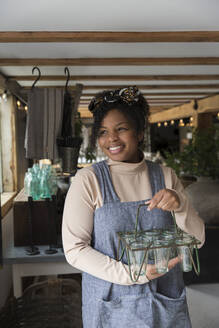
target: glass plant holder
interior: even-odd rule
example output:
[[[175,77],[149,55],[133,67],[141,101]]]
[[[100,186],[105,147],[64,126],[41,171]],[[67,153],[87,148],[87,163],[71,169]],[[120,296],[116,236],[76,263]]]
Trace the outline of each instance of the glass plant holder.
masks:
[[[152,246],[154,247],[153,251],[154,253],[155,265],[157,273],[164,273],[168,272],[168,264],[170,257],[170,255],[171,245],[169,240],[166,240],[161,238],[161,239],[155,239]]]
[[[173,226],[169,227],[166,229],[138,230],[139,214],[141,207],[149,205],[145,204],[140,204],[137,209],[135,227],[135,229],[131,231],[121,232],[117,232],[118,238],[117,260],[120,261],[126,253],[130,277],[133,282],[138,282],[139,277],[146,274],[147,264],[153,260],[157,269],[158,274],[168,272],[168,260],[178,255],[181,260],[181,267],[184,272],[192,271],[192,266],[196,274],[200,275],[200,268],[197,245],[201,243],[196,238],[189,235],[178,228],[176,224],[174,213],[172,211],[173,222]],[[196,264],[193,258],[193,250],[195,250],[196,258]]]
[[[192,237],[188,236],[182,236],[184,237],[175,240],[178,256],[180,259],[180,264],[183,272],[187,272],[192,271],[192,257],[194,246],[192,243]]]
[[[161,230],[159,229],[151,229],[153,230],[142,231],[141,234],[142,236],[146,236],[149,240],[151,243],[152,246],[153,242],[160,238],[161,232]],[[148,252],[148,260],[151,262],[149,263],[154,263],[154,251],[153,249],[149,249]]]
[[[127,255],[128,261],[130,268],[130,270],[135,280],[138,277],[146,274],[147,258],[148,254],[147,250],[150,244],[149,240],[143,237],[144,238],[140,237],[130,243],[130,247],[127,250]]]

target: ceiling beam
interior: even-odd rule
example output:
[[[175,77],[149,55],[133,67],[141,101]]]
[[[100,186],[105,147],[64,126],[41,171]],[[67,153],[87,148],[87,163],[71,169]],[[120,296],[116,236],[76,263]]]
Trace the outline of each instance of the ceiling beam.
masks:
[[[179,74],[175,75],[172,74],[168,75],[71,75],[69,79],[73,81],[76,80],[85,80],[89,81],[90,80],[94,81],[98,80],[102,81],[103,80],[113,80],[118,81],[129,80],[133,81],[137,80],[144,81],[170,81],[179,80],[184,81],[189,80],[219,80],[219,74],[197,74],[189,75],[183,74],[179,75]],[[48,75],[46,76],[41,76],[40,80],[45,81],[65,81],[67,76],[61,75]],[[10,76],[7,78],[19,81],[31,81],[35,80],[35,76],[27,75],[17,75],[13,76]]]
[[[188,84],[167,84],[165,85],[136,85],[141,91],[141,89],[154,90],[174,90],[183,89],[187,90],[200,89],[218,89],[219,91],[219,84],[192,84],[194,85]],[[84,85],[83,90],[101,90],[99,91],[105,90],[119,88],[126,87],[130,84],[125,84],[127,85]],[[49,86],[37,85],[39,87],[52,87],[63,88],[64,86],[65,85],[59,86],[61,85],[53,85]],[[74,90],[75,87],[73,86],[68,85],[69,90]],[[26,86],[22,89],[27,90],[31,88],[31,86],[26,88]]]
[[[205,96],[209,94],[213,93],[213,91],[211,92],[164,92],[160,93],[154,92],[143,92],[142,94],[147,97],[150,96],[192,96],[190,97],[197,96]],[[88,97],[90,96],[92,97],[96,95],[97,94],[93,92],[91,93],[82,93],[82,97],[84,96]]]
[[[0,74],[0,89],[8,90],[9,92],[15,96],[21,101],[26,104],[27,104],[27,96],[24,94],[22,92],[23,89],[18,82],[14,81],[9,81],[1,72]]]
[[[171,101],[172,102],[182,101],[186,102],[191,100],[195,98],[193,97],[182,97],[184,98],[178,97],[158,97],[160,98],[155,97],[151,98],[152,97],[146,97],[146,98],[149,103],[151,102],[155,102],[159,101],[160,102],[167,101],[165,102],[169,101],[167,102]],[[83,94],[81,97],[81,101],[89,101],[94,97],[89,97],[83,98]]]
[[[181,65],[219,65],[219,57],[173,57],[165,58],[167,57],[146,58],[139,58],[141,57],[134,58],[130,58],[124,57],[126,58],[0,58],[0,66],[115,66],[146,65],[150,66],[159,65],[166,65],[170,66]]]
[[[24,31],[20,32],[14,31],[4,31],[0,33],[0,42],[5,43],[16,42],[16,43],[20,42],[24,43],[31,42],[96,42],[134,42],[132,43],[141,42],[219,42],[219,31],[196,31],[162,32],[111,32],[85,31],[81,32],[67,31]]]
[[[194,101],[192,101],[188,103],[165,110],[161,112],[155,113],[149,115],[149,122],[151,123],[155,123],[160,122],[192,116],[198,114],[196,113],[201,113],[218,112],[219,110],[219,95],[216,95],[208,97],[198,100],[197,103],[198,107],[197,110],[194,110]]]
[[[172,105],[176,104],[174,105],[186,103],[189,101],[180,100],[178,101],[172,101],[170,100],[166,101],[160,100],[162,101],[158,100],[154,100],[156,101],[148,101],[149,106],[153,105],[151,104],[161,105],[165,105],[169,104]],[[84,100],[80,101],[80,105],[89,105],[90,101],[82,101]]]
[[[78,109],[78,111],[79,111],[82,118],[92,118],[92,113],[88,110],[88,106],[86,105],[80,105]],[[158,112],[163,110],[169,108],[169,106],[159,106],[154,105],[150,106],[150,113]]]
[[[172,89],[170,90],[185,89],[189,89],[187,90],[196,89],[219,89],[219,84],[192,84],[194,85],[186,84],[172,84],[170,85],[138,85],[136,86],[140,89],[155,90],[165,90]],[[108,89],[121,88],[124,86],[122,85],[84,85],[83,91],[84,90],[90,90],[94,89],[101,90]]]

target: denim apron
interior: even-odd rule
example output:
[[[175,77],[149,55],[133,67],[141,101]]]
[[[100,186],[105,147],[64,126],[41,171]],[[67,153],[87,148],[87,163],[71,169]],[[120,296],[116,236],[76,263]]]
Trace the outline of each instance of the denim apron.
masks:
[[[189,317],[182,272],[178,263],[176,266],[163,276],[157,279],[152,280],[148,283],[144,284],[134,284],[129,286],[116,284],[100,279],[86,273],[82,273],[82,304],[83,326],[85,328],[191,328],[191,323]],[[94,170],[98,180],[103,198],[103,206],[97,209],[94,214],[94,223],[91,246],[98,251],[112,258],[116,259],[118,243],[118,238],[116,232],[134,230],[137,210],[138,205],[143,204],[145,200],[129,202],[120,202],[113,186],[108,165],[105,160],[93,165]],[[139,220],[139,229],[144,230],[164,228],[173,224],[172,217],[169,212],[156,209],[147,212],[146,207],[142,207],[140,211]],[[152,192],[152,196],[161,189],[165,188],[163,173],[160,165],[146,160],[148,168]],[[127,264],[126,256],[121,260]]]

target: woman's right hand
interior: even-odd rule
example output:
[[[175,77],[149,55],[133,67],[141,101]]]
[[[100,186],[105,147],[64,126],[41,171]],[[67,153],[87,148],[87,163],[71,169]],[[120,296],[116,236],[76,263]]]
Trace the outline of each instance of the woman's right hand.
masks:
[[[149,281],[160,277],[164,275],[166,273],[162,274],[157,273],[156,268],[157,267],[153,264],[147,264],[146,274],[146,278],[147,277]],[[174,266],[180,262],[180,259],[177,257],[176,257],[172,259],[168,262],[168,271],[172,269]]]

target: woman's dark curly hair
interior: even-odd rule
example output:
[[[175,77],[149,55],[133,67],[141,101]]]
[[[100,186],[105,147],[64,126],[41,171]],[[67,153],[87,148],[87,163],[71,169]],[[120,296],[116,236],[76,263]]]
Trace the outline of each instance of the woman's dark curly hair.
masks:
[[[139,133],[144,131],[146,127],[148,114],[149,106],[146,100],[139,90],[135,87],[128,87],[120,89],[105,91],[98,93],[91,101],[88,108],[92,112],[94,120],[92,130],[91,143],[92,147],[95,147],[96,142],[102,121],[110,110],[116,109],[123,113],[134,125],[135,130]]]

